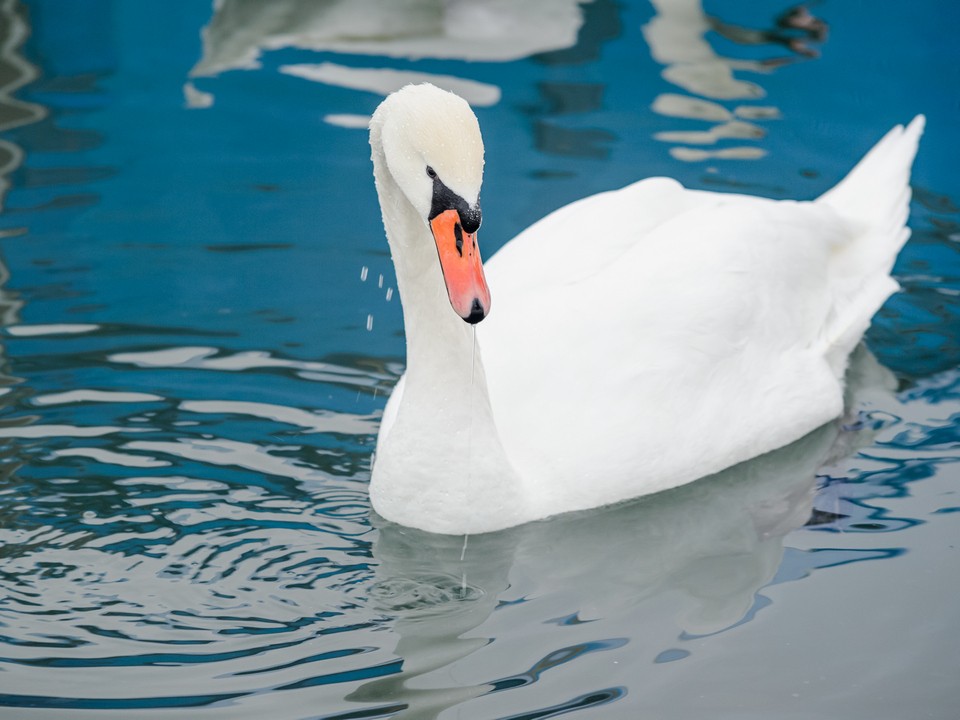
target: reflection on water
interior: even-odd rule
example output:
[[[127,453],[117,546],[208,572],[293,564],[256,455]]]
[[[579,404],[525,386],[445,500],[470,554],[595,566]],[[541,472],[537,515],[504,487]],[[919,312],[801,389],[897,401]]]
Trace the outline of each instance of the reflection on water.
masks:
[[[203,33],[203,55],[191,71],[191,78],[211,77],[232,69],[258,70],[263,52],[293,47],[345,56],[382,56],[411,60],[438,58],[488,62],[504,62],[532,56],[549,66],[585,62],[604,42],[621,34],[618,12],[607,0],[565,0],[561,3],[490,0],[479,2],[443,2],[416,0],[390,3],[368,0],[362,2],[286,0],[266,4],[252,0],[226,0],[215,5],[215,13]],[[744,27],[704,13],[701,0],[651,0],[656,14],[642,29],[652,57],[664,66],[663,78],[690,94],[662,93],[653,100],[653,111],[666,116],[711,123],[704,129],[679,129],[654,133],[654,139],[671,144],[670,156],[683,161],[715,159],[761,159],[767,152],[757,145],[726,145],[725,141],[759,141],[767,131],[755,123],[781,117],[776,106],[752,104],[766,95],[760,84],[734,76],[737,71],[763,75],[793,62],[820,57],[815,45],[826,41],[828,24],[801,4],[781,12],[769,28]],[[500,103],[502,88],[479,80],[412,69],[357,67],[325,62],[281,66],[279,72],[317,82],[384,96],[408,83],[428,82],[461,95],[477,108]],[[565,127],[542,118],[535,125],[536,148],[548,154],[604,159],[615,136],[602,128]],[[549,83],[539,85],[545,107],[561,107],[560,113],[584,113],[600,110],[603,84]],[[710,39],[719,37],[737,45],[781,48],[789,53],[758,59],[728,57],[715,50]],[[365,114],[328,112],[324,121],[345,128],[365,128],[370,118]],[[205,109],[214,103],[214,94],[198,89],[192,80],[183,86],[188,106]],[[741,101],[730,109],[719,102]]]
[[[384,56],[413,60],[440,58],[485,62],[505,62],[531,56],[548,66],[577,65],[596,58],[603,43],[621,34],[618,10],[610,0],[549,0],[545,1],[497,0],[450,2],[407,0],[403,2],[286,0],[268,4],[247,0],[227,0],[215,6],[215,13],[203,35],[203,57],[190,72],[191,78],[211,77],[232,69],[257,69],[262,52],[288,47],[333,52],[346,56]],[[605,129],[566,126],[553,121],[559,115],[589,113],[601,109],[603,84],[545,82],[537,85],[543,102],[533,109],[535,146],[543,153],[580,158],[607,158],[614,135]],[[355,67],[326,62],[318,64],[283,65],[279,72],[312,81],[386,96],[407,84],[428,82],[460,95],[476,108],[497,105],[503,94],[498,86],[463,77],[406,69]],[[367,129],[369,115],[350,113],[326,113],[323,121],[339,127]],[[192,81],[184,86],[188,107],[209,108],[214,102],[213,94],[199,90]]]
[[[525,2],[514,0],[402,0],[386,3],[379,0],[281,0],[267,4],[251,0],[224,0],[216,4],[214,17],[204,32],[204,56],[191,73],[195,76],[212,75],[229,69],[254,67],[263,50],[289,46],[318,51],[329,51],[347,55],[373,55],[408,58],[446,58],[503,62],[574,45],[582,19],[582,6],[592,0],[536,0]]]
[[[687,147],[684,145],[714,145],[723,139],[760,140],[767,134],[763,128],[748,121],[777,119],[780,111],[774,106],[738,105],[731,110],[716,101],[750,101],[763,98],[766,93],[759,84],[735,77],[735,71],[767,73],[799,59],[817,58],[820,54],[810,44],[826,41],[827,24],[802,5],[790,8],[777,17],[774,29],[755,29],[732,24],[704,13],[701,0],[651,0],[657,14],[643,29],[653,59],[666,66],[661,77],[693,95],[663,93],[654,100],[653,110],[665,116],[716,123],[704,130],[678,130],[655,133],[654,138],[664,142],[685,144],[672,146],[669,153],[676,159],[684,161],[715,159],[760,159],[767,154],[762,148],[754,146],[732,146],[714,150]],[[777,56],[759,60],[726,57],[715,50],[708,37],[711,32],[737,44],[749,46],[781,46],[794,54],[786,57]]]
[[[459,95],[476,107],[495,105],[500,99],[500,89],[494,85],[443,75],[434,75],[410,71],[400,71],[389,69],[369,69],[351,68],[330,63],[323,63],[318,65],[291,65],[282,67],[281,72],[316,82],[371,92],[385,96],[409,84],[431,82]]]
[[[264,693],[282,693],[293,718],[305,704],[352,716],[358,707],[400,718],[437,718],[445,709],[476,702],[476,717],[493,717],[501,697],[517,694],[506,706],[533,712],[595,708],[626,699],[629,680],[597,671],[615,661],[652,680],[657,667],[695,660],[708,643],[768,612],[770,589],[818,570],[893,556],[887,539],[864,543],[856,537],[907,529],[918,521],[878,510],[874,498],[896,497],[919,473],[890,475],[902,448],[925,462],[925,475],[956,459],[955,439],[942,424],[909,420],[928,417],[934,392],[943,418],[960,409],[955,372],[893,400],[889,374],[864,355],[859,366],[858,414],[825,428],[782,450],[698,483],[631,503],[468,538],[431,535],[378,521],[371,532],[364,478],[376,423],[368,416],[230,399],[233,376],[276,374],[321,388],[332,381],[304,378],[302,366],[263,359],[204,364],[213,354],[171,348],[107,361],[114,371],[130,376],[118,386],[142,387],[138,374],[167,374],[149,385],[188,387],[192,373],[211,373],[225,400],[200,400],[153,393],[74,388],[31,398],[32,425],[5,428],[26,463],[1,490],[3,664],[7,667],[4,705],[87,709],[152,707],[223,708],[223,717],[255,717]],[[784,552],[785,540],[805,525],[810,536],[826,532],[826,548]],[[10,337],[11,342],[82,342],[85,334]],[[841,471],[856,446],[874,442],[859,471]],[[833,470],[819,494],[816,472],[826,462]],[[372,374],[352,386],[373,387],[382,380]],[[56,423],[67,409],[71,418],[100,424]],[[102,672],[111,682],[91,684]]]
[[[418,679],[478,652],[497,652],[488,646],[498,638],[471,635],[496,611],[511,612],[534,600],[538,605],[535,623],[572,627],[614,618],[641,638],[647,632],[682,645],[695,638],[712,635],[750,619],[767,601],[757,594],[774,580],[782,561],[784,537],[801,526],[820,527],[841,517],[812,516],[817,469],[825,462],[842,460],[860,444],[872,440],[865,424],[849,423],[857,432],[839,432],[839,425],[826,426],[788,447],[691,485],[610,508],[571,514],[491,534],[467,538],[433,535],[381,521],[372,552],[378,561],[369,599],[397,616],[395,653],[403,659],[403,672],[366,683],[346,698],[356,702],[386,701],[404,709],[397,718],[435,718],[441,711],[470,699],[536,683],[543,673],[589,653],[620,649],[630,640],[610,637],[552,651],[524,672],[497,677],[495,663],[486,663],[483,683],[429,689]],[[861,348],[851,373],[850,401],[857,406],[891,405],[891,375]],[[885,553],[835,553],[803,568],[808,572],[816,568],[885,557]],[[606,704],[622,697],[623,688],[596,688],[576,699],[578,707]],[[689,657],[691,650],[665,646],[647,658],[657,664]]]
[[[203,33],[203,56],[190,72],[192,78],[213,76],[232,69],[257,69],[262,52],[287,47],[339,53],[345,56],[381,56],[410,59],[435,58],[490,62],[504,62],[575,45],[583,17],[582,6],[592,0],[452,0],[403,0],[387,3],[377,0],[276,0],[268,4],[253,0],[226,0],[215,5],[214,15]],[[461,95],[474,106],[494,105],[501,99],[500,87],[474,80],[440,74],[389,68],[351,67],[327,62],[316,65],[292,65],[281,68],[281,72],[317,82],[385,95],[411,83],[428,82]],[[332,112],[324,120],[337,126],[366,128],[369,116]],[[210,107],[214,98],[188,82],[184,88],[190,107]]]
[[[37,69],[22,56],[21,49],[30,30],[23,16],[23,8],[13,0],[4,0],[0,5],[0,133],[37,122],[45,117],[45,110],[42,106],[15,98],[13,94],[38,76]],[[9,290],[10,272],[4,258],[0,254],[0,327],[5,328],[19,323],[23,302],[15,291]],[[10,186],[10,176],[23,164],[24,152],[20,145],[0,137],[0,213],[4,209],[6,196]],[[12,376],[3,347],[0,343],[0,395],[7,395],[21,379]],[[13,229],[0,234],[9,237],[16,237],[22,233],[22,229]]]
[[[783,553],[783,536],[808,520],[815,484],[814,473],[835,435],[835,428],[825,428],[791,447],[701,483],[615,508],[566,516],[497,533],[468,538],[436,536],[389,524],[383,525],[372,549],[378,562],[371,594],[377,601],[385,592],[392,602],[386,606],[399,615],[395,628],[400,637],[394,652],[404,660],[402,673],[366,684],[347,697],[355,701],[383,700],[404,702],[409,708],[398,717],[434,718],[440,710],[476,696],[508,690],[538,681],[541,674],[590,652],[613,650],[628,642],[624,639],[604,639],[587,648],[554,650],[523,673],[499,677],[492,674],[482,684],[429,690],[411,681],[486,648],[495,638],[463,636],[486,621],[494,610],[533,598],[548,599],[552,620],[539,613],[540,621],[569,626],[616,617],[629,626],[635,623],[673,629],[673,634],[708,635],[738,623],[752,609],[757,591],[773,578]],[[591,693],[609,703],[608,688],[594,688]],[[671,608],[656,607],[656,598],[672,596]],[[602,558],[616,558],[617,562],[596,562]]]
[[[39,121],[46,115],[42,106],[15,98],[13,94],[38,76],[36,68],[23,57],[20,50],[29,32],[28,26],[24,19],[22,6],[14,0],[4,0],[0,6],[0,132]],[[23,162],[23,152],[19,145],[0,138],[0,210],[2,210],[6,193],[9,188],[9,176]]]

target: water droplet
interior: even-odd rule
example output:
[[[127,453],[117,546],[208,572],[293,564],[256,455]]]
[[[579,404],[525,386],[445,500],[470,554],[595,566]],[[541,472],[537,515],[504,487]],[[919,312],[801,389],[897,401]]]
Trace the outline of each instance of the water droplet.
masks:
[[[365,282],[367,278],[368,274],[368,267],[364,265],[361,269],[361,273],[360,276],[361,282]]]
[[[392,299],[393,293],[393,288],[391,287],[387,289],[386,294],[386,301],[388,302]]]
[[[371,331],[373,327],[373,318],[372,314],[368,314],[366,323],[366,327],[367,331]]]

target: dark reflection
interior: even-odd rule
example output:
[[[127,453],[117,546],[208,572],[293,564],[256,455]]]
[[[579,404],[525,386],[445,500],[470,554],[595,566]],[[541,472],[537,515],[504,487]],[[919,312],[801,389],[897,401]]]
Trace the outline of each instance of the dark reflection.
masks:
[[[895,274],[903,289],[884,306],[869,332],[869,340],[882,362],[907,381],[943,373],[960,364],[960,333],[956,319],[960,309],[960,295],[956,290],[960,277],[957,255],[960,232],[959,202],[954,198],[928,188],[914,186],[912,190],[914,201],[911,237],[897,263]]]
[[[21,48],[30,31],[24,10],[20,3],[8,0],[0,5],[0,132],[37,122],[45,116],[46,110],[42,106],[17,99],[13,94],[38,76],[38,70],[21,55]],[[23,150],[17,145],[7,140],[0,140],[0,210],[2,210],[6,193],[9,188],[9,175],[23,163]]]
[[[960,209],[954,201],[948,196],[920,186],[912,185],[913,199],[929,211],[936,213],[953,214],[960,213]],[[950,230],[960,230],[960,226],[955,222],[950,225]]]
[[[616,134],[602,128],[588,127],[571,127],[554,120],[561,116],[595,112],[602,108],[604,84],[598,83],[541,82],[536,85],[542,100],[534,107],[527,110],[535,119],[533,125],[534,144],[537,150],[549,155],[591,159],[607,159],[610,154],[610,144],[617,140]],[[579,31],[576,44],[569,48],[533,56],[537,62],[550,66],[578,65],[597,59],[603,44],[620,36],[622,29],[619,6],[609,0],[598,0],[583,4],[584,21]]]
[[[18,128],[17,137],[24,146],[37,153],[80,153],[92,150],[100,146],[103,141],[102,136],[95,131],[87,129],[57,127],[54,118],[48,115],[33,125]]]
[[[582,83],[541,82],[536,85],[542,100],[534,107],[528,108],[527,112],[535,118],[533,129],[535,147],[541,152],[552,155],[585,158],[606,159],[610,153],[609,144],[617,139],[613,133],[597,128],[567,128],[553,120],[562,116],[594,112],[601,108],[604,88],[603,84]]]
[[[810,46],[809,42],[822,43],[827,40],[828,26],[824,20],[813,15],[806,6],[791,7],[776,18],[775,28],[760,29],[745,27],[727,23],[717,17],[709,16],[710,28],[729,40],[742,45],[762,45],[779,44],[797,55],[807,58],[816,58],[820,55],[817,49]],[[795,57],[789,56],[782,58],[768,58],[760,61],[763,66],[774,67],[796,61]]]
[[[815,507],[811,513],[810,517],[805,524],[806,527],[816,527],[833,525],[849,516],[830,510],[822,510]]]
[[[0,4],[0,133],[39,122],[47,116],[44,106],[14,98],[13,94],[38,76],[38,70],[22,56],[21,49],[30,31],[25,11],[20,3],[9,0]],[[4,259],[0,254],[0,329],[19,323],[24,302],[16,291],[9,290],[10,272]],[[10,187],[10,177],[23,163],[25,153],[21,146],[7,139],[0,138],[0,214],[5,210],[7,192]],[[13,376],[2,345],[0,345],[0,388],[5,393],[0,401],[5,406],[16,400],[16,393],[11,393],[10,386],[20,384],[21,380]],[[3,465],[4,477],[16,467],[17,463],[12,461]],[[20,229],[4,231],[4,237],[17,236],[24,232]],[[13,453],[4,452],[8,461]]]
[[[619,4],[613,0],[580,1],[583,15],[583,23],[578,32],[576,43],[572,47],[537,54],[533,56],[534,61],[550,66],[575,65],[584,64],[598,59],[603,45],[607,42],[620,36],[622,32]]]
[[[90,3],[83,12],[50,3],[33,3],[26,6],[9,0],[3,3],[0,18],[5,39],[0,63],[0,131],[15,129],[16,145],[30,148],[32,153],[82,153],[103,144],[101,134],[88,129],[57,127],[57,113],[64,105],[76,111],[73,100],[78,96],[96,97],[97,85],[104,73],[92,71],[91,66],[109,64],[111,51],[109,35],[103,32],[108,23],[103,22],[106,5],[100,2]],[[18,188],[38,188],[65,185],[85,185],[113,177],[116,169],[105,167],[37,167],[23,164],[22,152],[16,166]],[[32,32],[31,20],[42,28],[49,22],[51,15],[71,18],[65,24],[69,29],[60,37],[59,54],[46,58],[47,66],[43,74],[22,56],[22,46]],[[54,198],[27,210],[52,210],[95,204],[100,197],[89,193],[80,192]],[[33,94],[54,98],[47,106],[11,97],[29,84]],[[51,71],[51,66],[73,73],[60,75]],[[77,45],[87,51],[95,47],[96,53],[77,52]],[[0,151],[12,143],[1,140]],[[67,103],[62,102],[58,96],[65,96]]]
[[[745,182],[714,173],[702,175],[701,181],[706,187],[717,188],[720,192],[729,191],[753,194],[768,194],[775,197],[784,195],[789,191],[783,186],[757,182]]]
[[[536,85],[543,100],[542,107],[537,111],[547,115],[558,115],[598,111],[602,105],[604,86],[600,84],[581,83],[542,82]]]
[[[617,136],[607,131],[595,128],[579,129],[566,128],[543,121],[538,121],[534,127],[534,136],[536,149],[548,154],[579,158],[605,159],[610,155],[610,149],[604,145],[614,141]]]
[[[21,179],[18,185],[24,188],[57,186],[62,185],[83,185],[113,177],[117,172],[111,168],[77,167],[65,167],[63,168],[25,168],[21,173]]]

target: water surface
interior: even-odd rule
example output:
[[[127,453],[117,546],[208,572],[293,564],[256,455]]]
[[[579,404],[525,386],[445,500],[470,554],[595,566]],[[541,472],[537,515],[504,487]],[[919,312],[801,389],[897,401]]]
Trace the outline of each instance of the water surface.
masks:
[[[0,707],[16,718],[546,718],[550,717],[767,718],[955,717],[956,701],[960,425],[958,197],[956,11],[942,4],[819,3],[804,10],[769,2],[312,2],[125,3],[0,2]],[[363,125],[385,92],[420,79],[454,88],[474,104],[487,144],[483,242],[487,256],[535,219],[573,199],[648,175],[670,175],[695,188],[810,199],[827,189],[891,126],[924,111],[929,123],[915,170],[911,238],[895,269],[903,288],[879,313],[858,356],[848,415],[788,448],[706,481],[624,505],[465,539],[437,537],[391,525],[371,515],[365,488],[380,412],[403,367],[403,323],[375,198]]]

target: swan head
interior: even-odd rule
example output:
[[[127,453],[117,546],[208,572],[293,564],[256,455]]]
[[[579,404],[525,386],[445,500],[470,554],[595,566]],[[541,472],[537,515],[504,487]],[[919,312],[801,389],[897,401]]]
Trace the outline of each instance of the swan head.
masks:
[[[468,323],[477,323],[490,312],[490,295],[484,275],[476,235],[481,223],[480,196],[483,167],[483,145],[478,122],[468,103],[458,96],[429,84],[407,86],[387,97],[377,109],[371,121],[371,144],[381,148],[388,172],[398,187],[429,229],[434,241],[449,300],[455,312]],[[420,238],[409,238],[408,242],[415,242]]]

